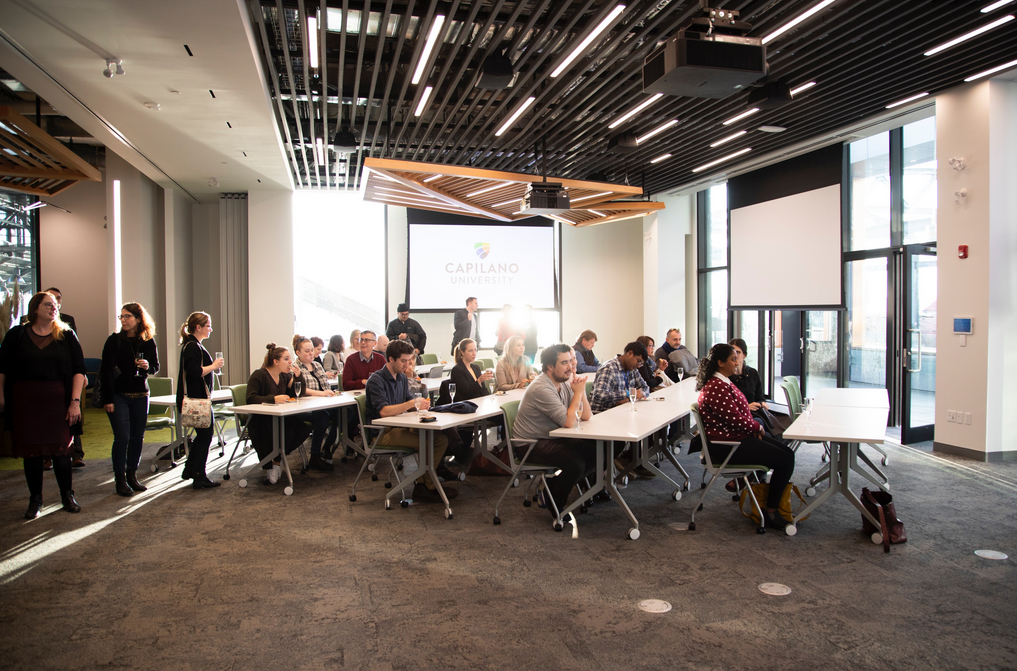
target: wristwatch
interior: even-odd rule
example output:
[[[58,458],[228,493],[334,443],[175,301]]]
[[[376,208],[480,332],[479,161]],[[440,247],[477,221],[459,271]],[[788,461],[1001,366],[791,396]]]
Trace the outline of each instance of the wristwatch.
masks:
[[[79,402],[80,404],[80,398],[74,398],[73,397],[72,402]]]

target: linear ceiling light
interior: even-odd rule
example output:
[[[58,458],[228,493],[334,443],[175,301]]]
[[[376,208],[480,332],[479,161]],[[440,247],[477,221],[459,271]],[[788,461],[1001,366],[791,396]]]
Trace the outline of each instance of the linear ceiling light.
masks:
[[[466,197],[471,198],[487,193],[497,190],[509,185],[509,182],[501,182],[496,184],[471,193],[468,193]]]
[[[670,153],[668,153],[651,160],[650,162],[651,164],[655,164],[664,160],[671,157],[673,155]]]
[[[375,186],[374,191],[382,191],[395,196],[407,197],[419,199],[433,199],[438,200],[436,197],[416,191],[403,191],[388,187]]]
[[[601,212],[594,210],[587,210],[591,213],[597,215],[601,217],[605,217],[608,216]]]
[[[525,111],[536,99],[532,96],[526,99],[499,129],[496,133],[496,136],[501,136]]]
[[[316,17],[308,17],[308,47],[310,66],[313,70],[319,68],[318,53],[318,45],[317,22]]]
[[[679,123],[679,119],[674,119],[645,134],[636,138],[637,145],[657,135]]]
[[[698,167],[692,170],[693,173],[699,172],[724,162],[751,151],[751,148],[746,148],[720,158]]]
[[[980,10],[981,13],[988,13],[1007,5],[1015,1],[1016,0],[1000,0],[985,7]]]
[[[438,179],[439,179],[445,175],[440,174],[436,174],[424,179],[423,182],[425,183],[429,183]]]
[[[742,130],[719,140],[709,145],[710,148],[713,148],[722,145],[739,137],[746,134],[747,132],[746,130]]]
[[[753,108],[742,113],[723,122],[722,121],[722,125],[729,125],[754,114],[761,110],[758,108]]]
[[[962,35],[954,39],[935,47],[924,53],[925,56],[930,56],[936,54],[975,37],[981,34],[1007,23],[1015,18],[1014,15],[1008,15],[997,20]]]
[[[919,99],[928,95],[928,92],[924,92],[919,94],[918,94],[896,102],[886,105],[886,109],[888,109],[911,102],[915,100]]]
[[[418,84],[422,77],[426,66],[432,51],[439,36],[445,19],[445,15],[436,15],[433,22],[424,47],[411,80],[412,84]]]
[[[521,197],[515,198],[499,203],[490,206],[491,208],[495,208],[502,207],[507,205],[519,203],[522,199]]]
[[[433,86],[427,86],[424,90],[420,100],[414,112],[414,116],[420,116],[423,112],[426,107],[427,102],[433,90]]]
[[[964,82],[970,82],[996,73],[1017,66],[1017,59],[1003,64],[969,77],[965,78]]]
[[[609,128],[612,129],[620,125],[636,114],[644,109],[663,96],[663,93],[657,93],[650,98],[619,118],[609,125]]]
[[[571,200],[571,203],[574,203],[589,199],[610,195],[613,192],[603,192],[601,193],[595,194],[574,199]]]
[[[622,12],[626,9],[626,5],[617,5],[593,30],[569,55],[551,74],[550,77],[554,78],[560,75],[574,60],[580,56],[599,35],[607,29]]]
[[[370,171],[379,178],[388,181],[397,182],[399,181],[389,176],[379,172],[375,171]]]
[[[815,86],[818,82],[812,81],[799,86],[789,92],[792,97],[800,93]]]
[[[811,8],[762,38],[762,42],[764,45],[768,43],[812,16],[833,3],[836,0],[823,0]]]
[[[324,147],[323,139],[319,137],[315,141],[315,153],[318,165],[324,166],[326,162],[326,153]]]

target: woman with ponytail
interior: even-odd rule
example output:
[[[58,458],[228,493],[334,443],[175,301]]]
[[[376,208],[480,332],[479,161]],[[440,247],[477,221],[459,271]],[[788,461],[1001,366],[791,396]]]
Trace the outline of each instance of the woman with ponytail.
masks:
[[[177,413],[181,412],[184,397],[197,398],[208,398],[212,382],[212,373],[222,368],[224,364],[223,358],[213,359],[201,343],[212,334],[211,316],[199,311],[191,313],[180,329],[181,351],[177,390]],[[208,428],[195,428],[195,439],[190,442],[188,457],[182,473],[182,479],[193,479],[193,488],[197,490],[219,487],[221,483],[211,481],[206,474],[207,457],[214,430],[214,416]]]
[[[296,370],[290,350],[269,342],[266,346],[266,355],[262,367],[254,371],[249,378],[246,399],[247,404],[274,403],[286,403],[289,399],[289,391],[292,387]],[[253,445],[259,457],[259,461],[263,461],[273,450],[272,428],[273,418],[265,415],[252,415],[248,423],[248,431]],[[305,415],[288,416],[285,423],[284,450],[287,455],[305,441],[311,432],[303,420]],[[276,456],[273,461],[262,465],[263,469],[267,471],[267,484],[277,483],[281,474],[281,456]],[[311,418],[309,412],[305,418]]]

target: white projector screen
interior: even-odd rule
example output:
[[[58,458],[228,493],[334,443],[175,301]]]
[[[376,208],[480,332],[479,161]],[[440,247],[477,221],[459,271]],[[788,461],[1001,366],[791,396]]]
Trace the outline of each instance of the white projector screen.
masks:
[[[842,283],[841,204],[840,184],[730,210],[730,309],[811,308],[834,308],[843,306]]]
[[[550,226],[420,224],[409,223],[409,246],[408,291],[411,310],[455,310],[463,307],[466,297],[476,296],[482,308],[500,308],[503,304],[529,305],[537,309],[555,309],[555,290],[554,229]]]

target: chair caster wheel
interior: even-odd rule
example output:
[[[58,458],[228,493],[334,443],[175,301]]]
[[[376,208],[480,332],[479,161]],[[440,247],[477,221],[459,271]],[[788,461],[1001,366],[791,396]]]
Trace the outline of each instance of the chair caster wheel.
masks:
[[[340,462],[345,464],[346,463],[349,461],[347,457],[344,456],[340,458]]]
[[[231,476],[227,473],[223,475],[223,480],[227,480],[226,481],[230,480]]]
[[[352,502],[356,502],[357,498],[355,494],[351,494],[348,499]]]
[[[397,470],[399,471],[403,471],[403,464],[401,463],[397,465]]]
[[[581,505],[579,508],[579,513],[584,514],[588,512],[588,507],[585,505]]]
[[[500,517],[496,516],[493,519],[493,524],[496,525],[500,525],[501,523]]]
[[[697,509],[699,511],[703,510],[703,506],[704,505],[700,504]]]
[[[881,461],[882,465],[884,466],[888,466],[889,464],[889,459],[888,457],[884,457]]]
[[[451,510],[451,509],[446,508],[444,512],[444,515],[446,519],[453,519],[453,514]]]
[[[294,491],[292,486],[286,486],[283,491],[285,496],[290,496],[292,495]]]
[[[689,491],[690,489],[690,484],[687,480],[682,487],[683,491]]]
[[[532,502],[528,499],[525,499],[523,502],[524,507],[530,507],[532,506]]]
[[[825,463],[828,459],[826,454],[824,453],[825,454],[821,455],[821,463]]]
[[[367,466],[368,471],[369,471],[373,473],[375,470],[376,465],[374,463],[372,463]]]
[[[248,484],[248,482],[246,479],[242,479],[238,481],[238,486],[241,488],[246,488]]]
[[[739,501],[740,497],[740,495],[739,494],[736,494],[732,495],[732,501],[736,502]]]
[[[805,492],[807,496],[812,497],[816,495],[816,488],[811,486],[806,488],[806,492]]]
[[[877,545],[882,545],[882,536],[880,532],[875,532],[870,537],[872,542]]]
[[[402,500],[400,503],[401,507],[406,508],[408,508],[409,504],[409,501],[405,500]]]
[[[385,486],[386,489],[391,489],[392,485],[392,483],[390,482],[386,482],[384,486]]]
[[[795,536],[797,533],[797,529],[796,525],[792,524],[788,524],[785,528],[785,533],[789,536]]]
[[[153,473],[158,473],[159,471],[159,466],[156,464],[152,464],[150,467],[150,471]]]
[[[301,475],[305,475],[307,472],[307,468],[302,468],[300,472]]]
[[[519,479],[517,478],[513,480],[512,485],[513,488],[517,488],[519,485]]]
[[[690,522],[688,526],[688,530],[690,531],[694,531],[696,530],[696,526],[694,522]]]
[[[554,521],[553,526],[554,531],[559,532],[560,532],[564,529],[563,524]]]
[[[373,482],[374,481],[378,481],[378,477],[377,474],[372,474],[371,478]]]
[[[758,527],[756,531],[757,534],[764,534],[767,532],[766,531],[765,527],[761,527],[763,526],[759,527]]]
[[[681,490],[676,490],[672,493],[672,497],[674,501],[680,501],[682,497],[682,495]]]
[[[639,529],[635,528],[631,528],[628,533],[628,538],[632,540],[636,540],[640,537],[640,533]]]
[[[705,489],[707,485],[706,484],[704,481],[702,484],[701,482],[701,489]]]

